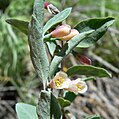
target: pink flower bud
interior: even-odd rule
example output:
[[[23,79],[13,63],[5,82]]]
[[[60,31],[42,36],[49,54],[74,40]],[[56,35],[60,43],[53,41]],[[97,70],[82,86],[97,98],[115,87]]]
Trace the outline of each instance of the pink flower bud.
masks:
[[[67,35],[63,37],[62,37],[58,39],[65,40],[70,40],[71,39],[75,36],[79,34],[79,32],[75,29],[71,29],[71,30],[70,34]]]
[[[53,31],[51,33],[52,37],[53,37],[57,38],[65,36],[69,34],[71,29],[71,26],[70,26],[66,24],[62,25],[58,27]]]
[[[50,3],[46,2],[44,2],[44,8],[47,9],[47,8]]]
[[[51,88],[58,89],[68,88],[71,81],[68,77],[66,73],[60,71],[60,72],[57,73],[55,77],[51,80],[50,85]]]

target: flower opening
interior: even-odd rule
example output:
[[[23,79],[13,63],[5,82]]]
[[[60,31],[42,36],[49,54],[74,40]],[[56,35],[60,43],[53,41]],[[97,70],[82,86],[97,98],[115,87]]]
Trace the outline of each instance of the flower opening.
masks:
[[[51,81],[50,83],[50,87],[56,89],[61,89],[68,88],[71,81],[68,77],[67,74],[61,71],[60,72],[59,71]]]
[[[76,94],[81,93],[85,93],[87,90],[87,86],[85,82],[84,81],[80,81],[82,80],[78,78],[78,79],[71,81],[70,85],[69,86],[66,90],[68,90],[75,93]]]

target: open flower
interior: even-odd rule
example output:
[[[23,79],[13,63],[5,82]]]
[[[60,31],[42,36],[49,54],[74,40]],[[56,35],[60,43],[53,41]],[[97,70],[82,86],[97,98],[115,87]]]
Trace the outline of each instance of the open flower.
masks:
[[[56,89],[61,89],[68,88],[71,81],[68,77],[67,74],[61,71],[60,72],[59,71],[51,81],[50,83],[50,87]]]
[[[77,79],[72,81],[71,80],[69,87],[65,90],[71,91],[69,92],[74,92],[76,94],[81,93],[81,94],[86,92],[87,90],[87,86],[85,82],[83,80],[82,82],[80,78]]]

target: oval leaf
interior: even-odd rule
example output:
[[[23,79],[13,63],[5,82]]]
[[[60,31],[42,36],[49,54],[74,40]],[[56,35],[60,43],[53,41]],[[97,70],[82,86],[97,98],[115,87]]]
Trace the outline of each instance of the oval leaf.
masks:
[[[67,91],[64,97],[64,99],[69,101],[72,102],[73,102],[77,95],[75,93],[71,92],[68,91],[68,93]]]
[[[78,30],[80,32],[82,32],[90,30],[95,30],[91,35],[90,33],[89,37],[82,41],[81,41],[77,47],[82,48],[87,48],[91,46],[97,42],[105,33],[110,25],[112,25],[115,20],[113,20],[115,19],[111,17],[107,17],[105,18],[95,18],[82,21],[75,26],[74,28]]]
[[[45,34],[47,30],[48,30],[54,25],[61,22],[67,18],[71,12],[71,9],[73,8],[67,8],[65,9],[56,15],[48,21],[45,25],[43,29],[43,33]]]
[[[58,99],[58,103],[59,102],[61,107],[63,108],[69,106],[70,106],[71,102],[68,100],[64,99],[61,97],[59,97]]]
[[[11,25],[12,25],[18,29],[22,32],[26,34],[27,36],[28,34],[28,26],[29,22],[16,19],[6,19],[6,22],[10,24]]]
[[[29,24],[29,34],[28,39],[30,47],[30,53],[33,64],[34,67],[38,75],[39,79],[41,82],[42,83],[46,81],[48,77],[49,67],[49,63],[47,54],[45,46],[43,39],[43,27],[44,11],[44,0],[35,0],[34,3],[33,13],[32,18]]]
[[[51,110],[51,115],[52,119],[61,119],[62,114],[60,106],[58,101],[54,95],[52,93],[51,95],[51,108],[50,112]],[[45,118],[44,117],[44,119],[45,119]]]
[[[16,106],[16,110],[18,118],[19,119],[38,119],[38,117],[36,111],[36,107],[28,104],[22,103],[17,103]]]
[[[50,107],[51,97],[51,93],[47,91],[42,90],[40,94],[40,95],[37,108],[37,112],[39,119],[50,119]]]
[[[77,74],[80,75],[94,76],[101,77],[107,77],[107,76],[111,77],[111,74],[106,70],[102,68],[92,66],[88,65],[80,65],[78,66],[74,66],[68,69],[67,73],[69,76]]]
[[[48,42],[46,42],[47,47],[48,47],[49,52],[53,57],[56,47],[56,43],[52,41]]]

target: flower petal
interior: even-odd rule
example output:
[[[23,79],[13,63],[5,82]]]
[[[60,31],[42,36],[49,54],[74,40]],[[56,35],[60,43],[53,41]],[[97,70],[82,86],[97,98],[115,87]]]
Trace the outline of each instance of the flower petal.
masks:
[[[85,82],[83,80],[82,82],[80,78],[77,79],[72,81],[71,80],[69,87],[65,90],[68,90],[77,94],[79,93],[83,93],[87,91],[87,86]]]
[[[71,81],[68,77],[67,74],[61,71],[57,73],[55,77],[51,80],[50,85],[51,88],[58,89],[68,88]]]

